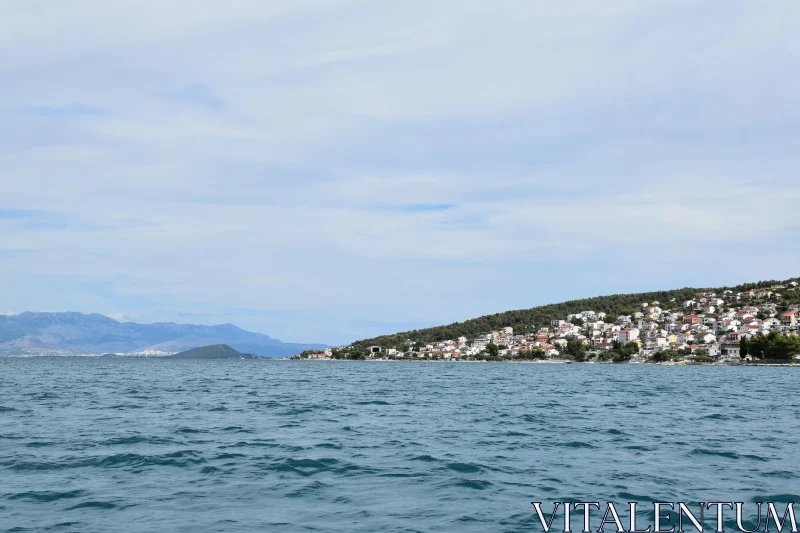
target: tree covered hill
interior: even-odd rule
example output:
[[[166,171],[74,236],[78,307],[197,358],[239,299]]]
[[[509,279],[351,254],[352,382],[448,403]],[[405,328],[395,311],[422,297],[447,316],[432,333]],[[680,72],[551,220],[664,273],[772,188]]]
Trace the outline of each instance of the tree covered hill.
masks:
[[[242,353],[225,344],[200,347],[175,354],[168,357],[180,359],[258,359],[260,356],[250,353]]]
[[[353,348],[362,349],[372,345],[401,348],[409,340],[416,342],[432,342],[453,339],[463,336],[471,339],[503,327],[512,327],[516,333],[528,333],[549,325],[552,320],[565,319],[568,315],[590,310],[597,312],[604,312],[616,319],[617,315],[628,315],[640,309],[642,304],[657,301],[664,308],[679,308],[685,300],[695,299],[697,292],[714,292],[719,294],[726,290],[741,292],[761,288],[785,285],[793,281],[800,282],[800,278],[793,278],[783,281],[771,280],[743,284],[731,287],[697,288],[687,288],[641,293],[612,295],[587,298],[540,306],[528,309],[508,311],[476,318],[447,325],[386,335],[358,341],[352,344]],[[800,302],[800,291],[784,293],[784,297],[793,302]]]

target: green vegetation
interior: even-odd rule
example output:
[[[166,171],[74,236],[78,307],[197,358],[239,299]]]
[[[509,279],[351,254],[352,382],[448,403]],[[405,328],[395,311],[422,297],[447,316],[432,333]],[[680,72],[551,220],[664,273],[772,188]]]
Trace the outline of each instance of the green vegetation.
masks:
[[[332,350],[332,359],[357,360],[362,360],[367,359],[369,355],[369,351],[365,345],[364,347],[358,346],[352,346],[344,348]]]
[[[606,313],[614,321],[618,315],[629,315],[641,308],[642,303],[658,301],[663,308],[679,308],[684,300],[694,299],[697,292],[715,292],[720,293],[726,290],[742,292],[763,287],[787,283],[791,281],[800,281],[800,277],[784,281],[770,280],[744,284],[732,287],[702,288],[689,288],[652,292],[603,296],[546,305],[524,310],[508,311],[442,326],[404,332],[357,341],[353,346],[364,348],[371,345],[377,345],[387,348],[404,349],[408,340],[415,342],[435,342],[464,336],[471,339],[502,327],[513,327],[516,333],[531,333],[544,326],[548,326],[552,320],[564,320],[568,315],[587,310]],[[794,303],[800,300],[800,291],[791,292],[781,291],[785,303]],[[624,359],[625,355],[619,352],[620,359]]]
[[[293,357],[304,359],[304,358],[308,358],[309,356],[321,353],[322,350],[305,350],[299,354],[298,354]]]
[[[800,355],[800,336],[788,336],[784,337],[773,331],[766,335],[760,334],[753,338],[748,340],[744,338],[740,346],[740,357],[750,356],[759,359],[790,359],[795,355]]]
[[[650,357],[649,360],[656,363],[672,361],[681,358],[685,356],[684,352],[673,349],[669,349],[653,353]]]
[[[611,351],[603,353],[598,356],[598,359],[602,361],[611,361],[617,363],[626,362],[630,360],[632,356],[638,353],[640,348],[638,343],[634,342],[629,342],[624,345],[618,341],[613,342],[613,348]]]
[[[525,351],[521,352],[516,356],[508,356],[492,355],[488,350],[488,345],[486,350],[473,358],[479,361],[502,361],[541,360],[548,359],[544,351],[539,349],[530,351]]]

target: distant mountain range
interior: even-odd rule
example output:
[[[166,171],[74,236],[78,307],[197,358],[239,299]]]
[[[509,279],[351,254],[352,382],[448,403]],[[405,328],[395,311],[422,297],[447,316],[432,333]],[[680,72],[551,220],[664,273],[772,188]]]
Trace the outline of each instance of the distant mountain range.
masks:
[[[231,324],[209,326],[167,323],[142,324],[130,322],[120,322],[100,314],[86,314],[74,312],[56,313],[40,313],[26,312],[18,315],[0,315],[0,355],[52,355],[157,352],[179,352],[209,345],[226,344],[238,351],[270,357],[282,357],[308,350],[325,348],[323,344],[306,344],[284,343],[267,335],[249,332]]]

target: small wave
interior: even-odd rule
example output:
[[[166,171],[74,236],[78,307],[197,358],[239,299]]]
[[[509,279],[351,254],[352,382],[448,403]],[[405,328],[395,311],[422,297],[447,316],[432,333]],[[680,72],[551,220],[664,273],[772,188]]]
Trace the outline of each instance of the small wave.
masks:
[[[40,393],[32,396],[31,395],[31,399],[36,400],[43,400],[56,399],[60,397],[53,393]]]
[[[577,449],[583,449],[581,448],[589,449],[593,449],[597,447],[594,445],[580,441],[571,441],[557,446],[562,447]]]
[[[391,405],[390,403],[385,401],[379,400],[371,400],[373,401],[369,401],[355,402],[356,405]]]
[[[760,461],[769,461],[766,458],[751,454],[738,454],[734,452],[726,451],[711,450],[700,448],[695,448],[691,453],[691,455],[711,456],[717,456],[736,460],[737,459],[748,459]]]
[[[251,429],[246,428],[239,426],[229,426],[231,427],[226,427],[221,429],[221,431],[239,433],[253,433],[255,432]]]
[[[102,457],[74,458],[58,462],[7,462],[2,464],[16,471],[52,471],[88,467],[110,468],[127,467],[171,466],[180,467],[206,462],[197,452],[189,450],[160,455],[144,455],[128,453]]]
[[[224,453],[212,458],[215,460],[224,460],[231,459],[246,458],[247,456],[243,454],[228,453]]]
[[[641,445],[632,445],[628,446],[625,446],[622,448],[636,451],[651,452],[656,450],[653,448]]]
[[[127,453],[110,456],[88,462],[85,466],[111,467],[130,466],[140,467],[153,466],[171,466],[182,467],[194,464],[204,463],[205,461],[198,452],[191,450],[184,450],[161,455],[144,455]]]
[[[28,443],[24,444],[25,447],[36,448],[53,446],[59,444],[54,442],[37,441],[33,441]]]
[[[439,460],[429,455],[422,455],[414,457],[410,460],[416,461],[431,462],[438,462]]]
[[[62,522],[46,528],[45,527],[44,531],[49,531],[62,528],[69,528],[80,525],[80,523],[78,522]]]
[[[207,433],[208,431],[207,430],[191,428],[187,427],[181,427],[174,431],[177,433],[188,434],[203,433]]]
[[[128,404],[124,403],[122,404],[118,404],[108,407],[108,409],[116,410],[131,409],[140,409],[144,407],[138,404]]]
[[[482,471],[483,469],[477,465],[465,463],[457,463],[450,463],[446,467],[457,472],[464,473],[477,473]]]
[[[627,492],[622,492],[617,495],[620,501],[648,502],[657,502],[663,500],[653,499],[652,497],[644,495],[639,495]]]
[[[797,476],[794,472],[782,470],[774,471],[765,472],[761,473],[762,476],[769,477],[773,477],[785,479],[793,479],[797,477]]]
[[[144,443],[145,444],[169,444],[175,442],[172,440],[159,437],[136,435],[132,436],[124,437],[118,437],[107,440],[100,443],[101,446],[106,446],[127,445]]]
[[[290,458],[273,468],[278,471],[292,472],[307,476],[312,475],[325,470],[330,470],[332,466],[339,462],[334,459],[323,459],[319,460],[309,459],[294,459]]]
[[[475,490],[484,490],[492,486],[492,483],[487,481],[481,480],[469,480],[465,479],[459,481],[454,484],[454,486],[467,488]]]
[[[111,502],[101,501],[91,501],[87,502],[84,502],[68,508],[66,510],[68,511],[88,508],[89,509],[113,509],[117,507],[117,505]]]
[[[316,494],[321,492],[330,486],[326,484],[319,481],[315,481],[305,486],[290,492],[285,497],[292,498],[300,498]]]
[[[17,409],[10,407],[0,406],[0,413],[10,412],[17,411]]]
[[[250,400],[246,404],[252,405],[256,405],[259,407],[275,408],[280,407],[284,407],[285,405],[283,403],[275,401]]]
[[[81,490],[72,490],[74,491],[60,492],[53,491],[31,492],[18,493],[8,496],[8,500],[27,500],[39,502],[50,502],[64,499],[77,498],[85,495],[85,491]]]
[[[337,450],[342,449],[342,445],[333,443],[319,443],[321,444],[317,444],[313,447],[318,448],[335,449]]]
[[[295,408],[291,408],[285,411],[277,414],[280,416],[294,416],[311,412],[314,410],[312,408],[304,407],[297,407]]]
[[[800,501],[800,495],[796,494],[788,493],[783,494],[778,494],[762,496],[757,496],[752,498],[751,500],[753,503],[762,502],[779,502],[784,503],[795,502]]]

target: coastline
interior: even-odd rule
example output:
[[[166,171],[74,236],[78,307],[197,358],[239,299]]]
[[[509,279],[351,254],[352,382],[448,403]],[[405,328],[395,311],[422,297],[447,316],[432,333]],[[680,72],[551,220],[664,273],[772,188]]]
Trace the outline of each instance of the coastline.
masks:
[[[488,363],[497,364],[564,364],[618,366],[636,365],[657,366],[702,366],[725,367],[795,367],[800,368],[800,364],[789,362],[716,362],[712,363],[694,362],[684,362],[680,363],[672,362],[603,362],[587,361],[583,362],[564,360],[540,360],[536,361],[526,360],[491,361],[483,360],[441,360],[419,359],[366,359],[362,360],[346,359],[301,359],[281,358],[272,360],[277,361],[314,362],[375,363],[422,363],[445,364],[462,364],[471,363],[484,364]]]

